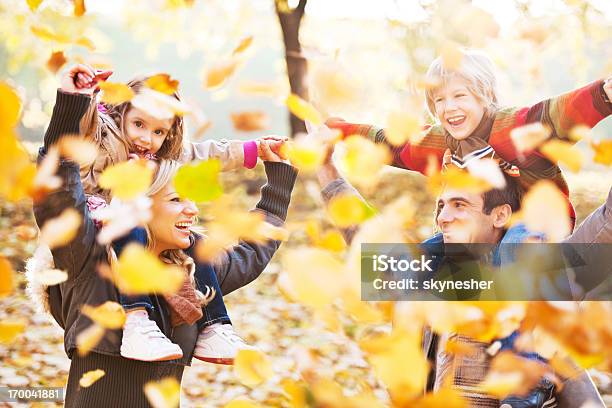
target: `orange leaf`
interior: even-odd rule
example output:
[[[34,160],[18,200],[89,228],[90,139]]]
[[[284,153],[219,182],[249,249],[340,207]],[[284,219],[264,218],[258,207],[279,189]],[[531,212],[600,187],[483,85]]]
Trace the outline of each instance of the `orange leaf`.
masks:
[[[12,267],[10,262],[4,257],[0,255],[0,298],[11,294],[14,288],[14,271]]]
[[[47,68],[54,74],[58,72],[61,68],[67,61],[67,60],[63,52],[64,51],[56,51],[58,52],[53,52],[48,61],[47,62]]]
[[[162,73],[149,77],[145,82],[146,86],[156,91],[169,95],[171,95],[178,91],[179,81],[171,78],[168,74]]]
[[[269,118],[265,112],[259,111],[247,111],[241,112],[231,113],[231,117],[233,125],[236,130],[245,131],[257,131],[266,129],[270,126],[270,122]]]

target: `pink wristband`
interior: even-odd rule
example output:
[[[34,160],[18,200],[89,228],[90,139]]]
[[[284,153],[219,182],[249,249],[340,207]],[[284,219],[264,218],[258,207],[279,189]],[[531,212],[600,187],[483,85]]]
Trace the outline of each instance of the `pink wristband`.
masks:
[[[251,169],[255,167],[257,163],[258,155],[258,150],[256,141],[252,140],[243,143],[244,160],[243,164],[245,168]]]

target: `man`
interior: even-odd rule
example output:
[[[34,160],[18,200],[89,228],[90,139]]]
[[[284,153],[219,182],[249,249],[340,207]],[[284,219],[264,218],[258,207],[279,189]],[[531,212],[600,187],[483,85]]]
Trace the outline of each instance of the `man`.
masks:
[[[478,194],[458,189],[444,188],[437,201],[436,224],[441,232],[425,242],[462,243],[479,243],[498,244],[503,242],[516,243],[524,242],[532,234],[520,225],[507,229],[505,227],[513,213],[519,210],[522,196],[521,189],[511,177],[506,177],[506,187]],[[479,346],[481,357],[488,345],[452,335],[437,336],[429,330],[425,330],[423,338],[423,348],[431,363],[432,369],[428,382],[428,389],[438,389],[449,375],[454,375],[454,384],[470,402],[473,407],[496,406],[497,401],[468,391],[469,386],[481,381],[486,372],[486,365],[477,361],[478,354],[473,361],[465,360],[454,364],[452,355],[444,352],[443,343],[451,338]],[[567,243],[612,243],[612,189],[605,203],[591,214],[576,230],[573,234],[563,241]],[[599,394],[587,373],[583,372],[579,377],[565,381],[563,389],[556,396],[559,407],[579,407],[588,400],[605,406]],[[331,152],[317,174],[325,203],[340,195],[348,194],[360,196],[358,192],[339,174],[332,161]],[[554,391],[552,385],[544,381],[526,398],[512,398],[502,401],[501,407],[508,408],[545,406],[549,408],[554,406]],[[356,226],[343,230],[345,238],[350,242],[356,231]]]

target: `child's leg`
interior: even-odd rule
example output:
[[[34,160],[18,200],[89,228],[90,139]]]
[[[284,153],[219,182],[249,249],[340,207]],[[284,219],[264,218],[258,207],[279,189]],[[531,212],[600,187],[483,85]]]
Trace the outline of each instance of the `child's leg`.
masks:
[[[215,291],[215,295],[211,301],[203,308],[203,317],[197,321],[197,326],[199,331],[206,327],[216,323],[223,324],[231,324],[231,322],[223,299],[223,295],[215,272],[212,267],[207,265],[203,267],[196,268],[195,275],[195,280],[197,287],[202,293],[207,293],[207,286]]]

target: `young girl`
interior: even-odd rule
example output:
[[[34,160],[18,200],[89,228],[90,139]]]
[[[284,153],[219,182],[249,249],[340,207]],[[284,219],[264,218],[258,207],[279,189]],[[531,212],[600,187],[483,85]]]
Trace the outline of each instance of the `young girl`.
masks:
[[[100,206],[100,198],[108,202],[110,194],[98,186],[99,175],[109,166],[124,161],[135,155],[142,157],[177,160],[184,163],[195,160],[220,159],[224,171],[242,166],[252,168],[257,163],[259,143],[274,146],[282,139],[251,141],[221,141],[209,140],[198,143],[183,141],[183,119],[179,116],[169,119],[161,120],[127,102],[118,105],[98,104],[96,98],[92,96],[90,106],[80,122],[81,134],[93,139],[99,147],[99,155],[90,167],[81,168],[81,179],[90,209]],[[199,335],[195,357],[205,361],[223,364],[233,364],[233,359],[238,350],[251,347],[234,332],[224,304],[219,283],[214,273],[196,275],[190,274],[191,282],[187,279],[178,294],[165,297],[172,310],[171,318],[173,326],[185,323],[190,325],[198,321]],[[120,300],[128,315],[123,332],[121,355],[127,358],[145,361],[158,361],[180,358],[182,354],[180,347],[169,340],[149,317],[153,307],[149,296],[121,296]],[[87,66],[75,65],[62,78],[62,91],[67,92],[95,88],[98,80],[109,78],[110,72],[97,73]],[[113,245],[117,256],[128,242],[137,242],[144,246],[151,242],[144,229],[137,229]],[[145,87],[146,77],[129,81],[127,86],[137,94]],[[180,225],[180,228],[189,229],[194,219]],[[200,289],[206,289],[208,296],[204,296]],[[180,101],[179,95],[174,92],[173,97]],[[199,290],[193,290],[194,284]]]
[[[584,125],[591,128],[612,113],[612,80],[599,80],[579,89],[545,100],[529,107],[516,107],[500,108],[493,63],[484,53],[467,50],[462,52],[463,58],[460,67],[452,71],[445,68],[441,56],[432,62],[426,74],[427,79],[441,84],[426,91],[427,110],[437,119],[437,124],[426,129],[426,136],[418,143],[408,142],[400,146],[394,146],[386,140],[384,130],[373,126],[357,124],[332,119],[327,122],[329,127],[341,130],[344,136],[356,134],[366,136],[378,143],[387,143],[393,154],[393,166],[425,173],[432,155],[440,166],[452,164],[464,169],[470,161],[485,157],[496,159],[504,171],[510,175],[518,177],[523,187],[527,188],[540,179],[550,179],[568,196],[568,186],[557,164],[550,161],[536,150],[519,153],[509,136],[512,130],[529,123],[540,122],[549,126],[552,131],[552,137],[571,142],[569,134],[572,128],[578,125]],[[575,218],[573,207],[570,215]]]

